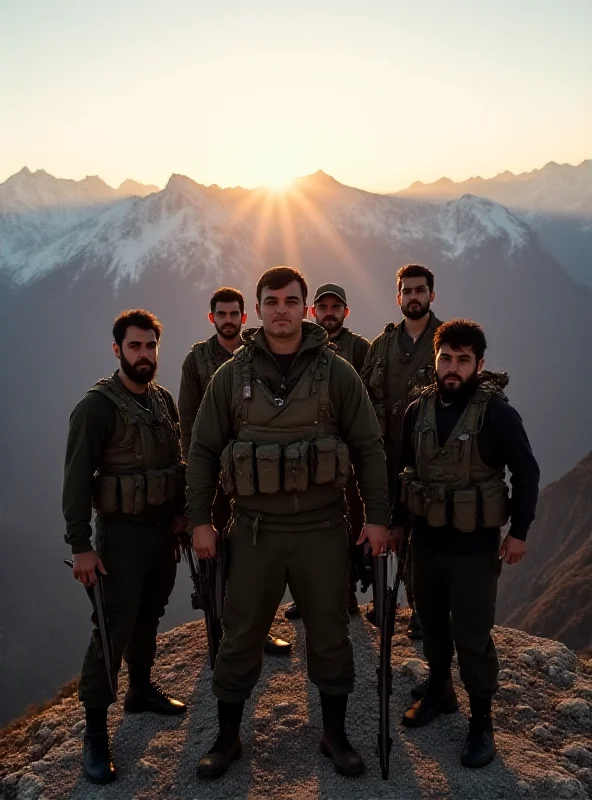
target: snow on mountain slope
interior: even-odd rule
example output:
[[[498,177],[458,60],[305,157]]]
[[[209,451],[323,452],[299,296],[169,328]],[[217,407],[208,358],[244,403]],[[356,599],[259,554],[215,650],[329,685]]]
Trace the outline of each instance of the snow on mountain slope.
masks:
[[[79,269],[102,268],[117,282],[138,279],[146,268],[170,268],[185,274],[198,266],[205,278],[237,274],[254,262],[261,236],[276,237],[284,234],[279,218],[283,213],[298,240],[319,229],[352,237],[378,237],[387,247],[426,241],[439,249],[444,259],[456,259],[492,239],[501,241],[509,263],[515,250],[526,247],[531,240],[529,229],[506,209],[490,201],[468,195],[445,204],[411,203],[406,199],[377,195],[342,185],[322,172],[303,178],[280,200],[261,190],[223,190],[216,187],[204,187],[183,176],[173,174],[165,189],[142,198],[122,198],[98,179],[87,179],[81,182],[62,182],[44,173],[21,173],[0,187],[0,266],[8,270],[18,285],[62,266],[75,263]]]
[[[529,240],[529,229],[516,217],[502,207],[483,199],[469,195],[441,206],[430,203],[408,203],[398,198],[375,194],[343,186],[322,172],[301,180],[299,185],[305,194],[319,197],[325,217],[341,230],[383,237],[391,243],[419,240],[439,242],[448,257],[458,257],[466,250],[479,245],[489,238],[503,238],[512,250],[526,245]],[[325,192],[319,191],[324,185]]]
[[[542,247],[574,278],[585,285],[592,287],[592,160],[587,160],[576,166],[551,162],[541,169],[517,175],[507,171],[491,179],[473,178],[459,183],[443,178],[431,184],[415,183],[405,190],[393,196],[411,198],[417,201],[446,202],[462,196],[467,192],[484,197],[501,204],[522,219],[535,233]]]
[[[101,215],[103,211],[121,203],[132,195],[151,191],[153,187],[145,187],[132,181],[124,182],[117,190],[113,189],[96,176],[88,176],[80,181],[58,179],[41,169],[33,173],[26,167],[0,185],[0,268],[4,267],[20,282],[37,273],[36,263],[50,257],[58,240],[70,231],[80,229],[80,235],[84,236],[85,224]]]

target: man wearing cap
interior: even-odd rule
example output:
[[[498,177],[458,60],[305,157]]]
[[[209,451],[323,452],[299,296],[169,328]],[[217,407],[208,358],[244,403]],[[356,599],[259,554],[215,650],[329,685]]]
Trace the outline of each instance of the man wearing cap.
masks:
[[[370,346],[369,341],[362,336],[352,332],[349,328],[344,326],[344,322],[348,317],[350,313],[344,289],[336,284],[327,283],[318,287],[315,294],[312,315],[318,324],[326,330],[330,340],[335,346],[338,354],[346,360],[360,373]]]
[[[312,315],[315,320],[327,333],[338,355],[350,363],[359,374],[370,346],[369,340],[353,332],[343,325],[350,313],[344,288],[334,283],[325,283],[317,288],[314,297]],[[346,495],[351,538],[352,567],[350,571],[350,589],[348,607],[350,615],[360,613],[356,593],[357,578],[353,566],[354,549],[364,524],[364,509],[355,479],[352,474],[346,488]],[[292,603],[285,611],[286,619],[300,619],[300,611],[296,603]]]

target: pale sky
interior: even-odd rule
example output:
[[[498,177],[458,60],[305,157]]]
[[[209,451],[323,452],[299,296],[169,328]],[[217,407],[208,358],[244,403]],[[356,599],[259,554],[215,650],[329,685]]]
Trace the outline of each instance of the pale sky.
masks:
[[[322,169],[344,183],[376,191],[395,191],[416,180],[433,181],[444,175],[460,181],[474,175],[488,177],[506,169],[518,172],[543,166],[547,161],[578,163],[592,155],[592,0],[241,0],[101,0],[0,0],[0,182],[26,165],[69,179],[96,173],[113,186],[128,177],[163,186],[174,171],[205,184],[254,186]]]

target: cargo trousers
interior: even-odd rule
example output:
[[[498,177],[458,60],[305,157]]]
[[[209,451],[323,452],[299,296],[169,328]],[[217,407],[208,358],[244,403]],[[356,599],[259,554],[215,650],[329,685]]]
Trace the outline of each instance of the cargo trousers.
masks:
[[[102,577],[108,626],[112,641],[115,664],[118,670],[124,657],[130,669],[149,670],[154,662],[158,624],[164,612],[174,585],[177,567],[175,541],[170,531],[170,520],[156,520],[152,522],[122,521],[96,517],[96,549],[108,575]],[[100,634],[95,627],[84,659],[79,688],[79,699],[87,708],[104,708],[113,702],[104,662],[100,656]]]
[[[260,676],[266,636],[287,587],[298,605],[305,629],[308,677],[322,691],[336,696],[354,691],[354,666],[352,646],[348,633],[349,539],[345,525],[312,532],[281,532],[261,530],[254,533],[253,527],[235,519],[230,530],[229,543],[229,568],[223,620],[224,633],[213,674],[213,690],[216,697],[225,702],[239,702],[248,699]]]
[[[494,624],[499,568],[498,551],[482,555],[458,555],[438,551],[425,547],[413,547],[413,579],[416,607],[422,624],[424,654],[432,674],[443,677],[449,674],[455,647],[457,652],[461,680],[470,696],[489,698],[497,691],[499,663],[491,632]]]

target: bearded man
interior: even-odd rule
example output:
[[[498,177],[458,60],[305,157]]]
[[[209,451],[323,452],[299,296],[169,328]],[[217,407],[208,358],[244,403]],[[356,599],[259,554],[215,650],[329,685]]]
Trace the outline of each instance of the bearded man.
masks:
[[[89,588],[101,573],[108,629],[112,642],[114,666],[118,672],[123,655],[128,665],[129,685],[123,708],[129,713],[151,712],[166,716],[185,713],[185,704],[170,697],[151,680],[151,669],[155,658],[157,629],[174,585],[176,572],[175,533],[185,528],[185,472],[181,457],[177,408],[170,393],[155,382],[162,325],[151,312],[140,309],[121,312],[113,325],[113,351],[120,367],[112,376],[99,380],[83,397],[71,414],[66,452],[63,497],[67,541],[73,552],[73,577]],[[78,696],[86,711],[83,757],[84,775],[94,784],[113,782],[117,774],[111,755],[107,727],[107,710],[114,701],[98,632],[94,631],[82,667]],[[94,549],[91,543],[91,514],[96,511]]]
[[[436,380],[406,411],[403,426],[400,461],[402,490],[391,521],[396,549],[400,549],[408,516],[412,517],[413,580],[416,605],[423,625],[423,648],[430,669],[427,687],[416,687],[412,694],[423,694],[403,715],[402,724],[410,729],[425,725],[441,714],[457,711],[458,703],[451,679],[451,661],[456,646],[461,679],[470,698],[471,720],[460,763],[468,767],[482,767],[491,761],[495,752],[492,717],[492,698],[497,689],[499,664],[491,632],[494,622],[498,578],[503,561],[510,566],[520,562],[526,551],[526,535],[535,515],[538,494],[539,470],[520,417],[499,388],[508,382],[505,373],[483,372],[486,339],[482,329],[474,322],[457,318],[442,325],[435,334]],[[511,472],[511,504],[505,478],[506,467]],[[500,545],[501,531],[511,517],[510,529]]]
[[[434,274],[426,267],[419,264],[408,264],[397,271],[397,302],[404,319],[396,324],[391,322],[372,343],[361,372],[361,376],[374,407],[382,432],[386,455],[389,486],[389,499],[392,506],[397,493],[397,455],[399,450],[403,417],[415,390],[432,382],[434,366],[433,336],[440,323],[430,308],[435,299],[434,284]],[[421,639],[421,623],[415,608],[411,576],[412,568],[411,559],[408,555],[404,580],[408,603],[412,610],[408,630],[409,638]],[[367,616],[375,624],[375,612],[372,608]]]

